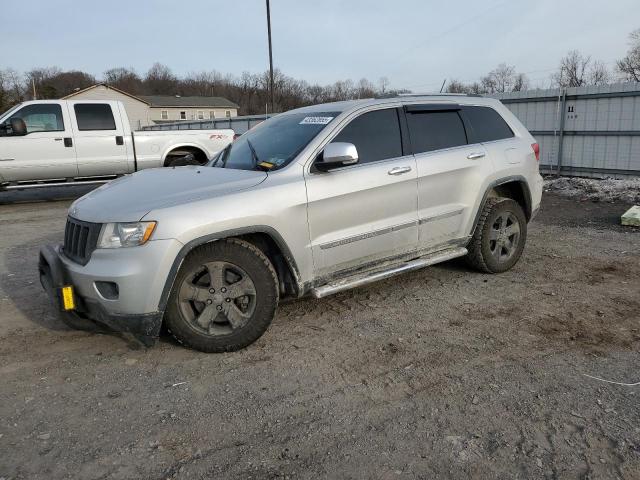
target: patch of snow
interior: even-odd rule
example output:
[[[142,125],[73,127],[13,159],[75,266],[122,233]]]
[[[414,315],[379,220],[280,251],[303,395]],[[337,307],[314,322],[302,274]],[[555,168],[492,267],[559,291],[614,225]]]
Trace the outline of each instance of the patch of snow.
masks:
[[[617,201],[636,204],[640,204],[640,178],[624,179],[614,179],[610,178],[602,179],[583,178],[573,177],[546,177],[544,183],[544,191],[553,192],[567,197],[574,198],[586,199],[594,201],[613,202]]]

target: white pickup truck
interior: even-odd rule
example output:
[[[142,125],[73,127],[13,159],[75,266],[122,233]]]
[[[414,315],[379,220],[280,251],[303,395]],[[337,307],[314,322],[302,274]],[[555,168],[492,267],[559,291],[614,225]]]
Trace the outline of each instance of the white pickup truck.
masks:
[[[147,168],[169,166],[183,162],[185,156],[190,155],[191,162],[205,163],[216,153],[226,147],[234,138],[234,130],[132,131],[123,105],[120,101],[44,100],[21,103],[0,116],[0,190],[20,189],[50,185],[70,184],[69,182],[96,183]]]

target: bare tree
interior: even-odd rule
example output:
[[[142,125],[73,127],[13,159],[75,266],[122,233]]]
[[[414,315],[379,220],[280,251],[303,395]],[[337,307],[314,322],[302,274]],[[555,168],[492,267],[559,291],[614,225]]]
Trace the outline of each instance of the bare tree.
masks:
[[[585,56],[577,50],[573,50],[561,59],[559,70],[551,76],[552,84],[557,87],[567,88],[570,87],[580,87],[588,85],[605,85],[611,83],[612,79],[612,74],[604,63],[600,61],[592,61],[591,56]]]
[[[588,67],[591,61],[591,56],[583,56],[577,49],[569,52],[566,56],[561,59],[559,70],[552,75],[552,80],[556,86],[565,88],[570,87],[580,87],[587,84],[588,74]]]
[[[26,74],[25,81],[25,91],[31,91],[34,84],[35,85],[38,98],[43,99],[54,99],[62,97],[74,92],[88,87],[96,83],[96,78],[85,72],[75,70],[63,72],[55,66],[50,68],[40,68],[32,70]]]
[[[0,71],[0,112],[3,112],[14,105],[24,100],[24,93],[23,80],[19,74],[14,69],[5,69]]]
[[[142,93],[142,80],[135,71],[135,70],[122,67],[117,67],[105,71],[103,75],[105,83],[109,85],[134,95]]]
[[[528,88],[529,82],[527,76],[522,73],[516,73],[515,66],[510,65],[502,63],[483,77],[479,82],[466,87],[466,91],[470,93],[500,93],[525,90]]]
[[[588,85],[606,85],[612,82],[612,76],[606,65],[600,61],[595,61],[589,70],[588,77]]]
[[[361,78],[358,82],[356,86],[356,98],[373,98],[376,94],[374,85],[366,78]]]
[[[454,79],[450,81],[446,87],[446,92],[449,93],[468,93],[468,87],[462,82],[455,79]]]
[[[528,77],[524,74],[520,73],[515,76],[512,91],[524,91],[528,89],[529,89],[529,81]]]
[[[177,93],[178,79],[167,66],[161,64],[156,62],[149,70],[146,75],[144,81],[144,87],[147,94],[156,95],[171,95]]]
[[[388,78],[386,76],[380,77],[378,82],[379,84],[379,91],[381,95],[385,95],[387,92],[390,83]]]
[[[617,69],[625,80],[633,82],[640,82],[640,29],[637,29],[629,35],[630,42],[629,40],[630,47],[625,57],[617,61]]]

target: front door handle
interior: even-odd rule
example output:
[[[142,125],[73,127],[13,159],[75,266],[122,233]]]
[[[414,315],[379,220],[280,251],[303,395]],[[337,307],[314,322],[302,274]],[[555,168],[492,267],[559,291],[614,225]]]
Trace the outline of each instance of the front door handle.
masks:
[[[479,159],[485,157],[485,153],[481,152],[476,152],[469,154],[467,157],[468,159],[473,160]]]
[[[390,175],[400,175],[411,171],[411,167],[409,166],[406,166],[402,167],[395,167],[388,171],[389,176]]]
[[[0,161],[15,161],[15,159],[13,158],[0,158]]]

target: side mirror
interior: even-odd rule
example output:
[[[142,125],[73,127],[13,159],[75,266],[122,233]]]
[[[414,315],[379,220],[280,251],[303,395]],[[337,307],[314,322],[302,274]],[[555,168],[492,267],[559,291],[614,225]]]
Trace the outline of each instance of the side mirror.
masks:
[[[12,131],[12,135],[17,136],[23,136],[27,134],[27,128],[25,122],[20,118],[10,118],[10,126]]]
[[[359,159],[357,149],[352,143],[342,142],[334,142],[326,145],[321,156],[316,161],[314,165],[319,171],[327,171],[333,169],[358,163]]]

